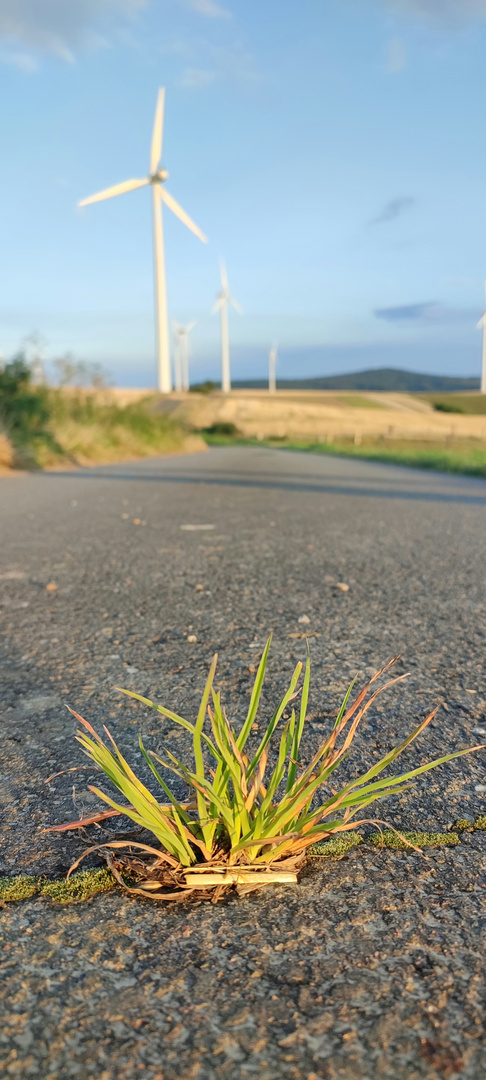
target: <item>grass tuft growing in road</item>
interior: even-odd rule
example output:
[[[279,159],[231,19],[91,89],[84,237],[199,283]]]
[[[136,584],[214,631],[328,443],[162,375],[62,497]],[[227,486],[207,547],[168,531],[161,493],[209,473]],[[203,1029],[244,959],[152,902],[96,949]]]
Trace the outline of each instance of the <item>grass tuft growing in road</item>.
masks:
[[[310,658],[297,664],[290,682],[255,746],[251,737],[258,714],[271,642],[269,637],[258,668],[245,721],[239,731],[230,722],[214,684],[217,656],[213,658],[195,723],[132,691],[121,691],[162,714],[191,733],[193,745],[193,765],[186,764],[166,748],[164,756],[146,749],[140,736],[139,746],[156,786],[156,796],[134,772],[106,727],[106,743],[86,719],[73,712],[80,725],[76,736],[85,753],[124,798],[123,804],[100,787],[89,787],[117,815],[125,815],[152,836],[151,844],[119,840],[98,844],[84,853],[101,850],[113,875],[123,884],[123,873],[131,872],[137,880],[132,892],[162,900],[200,896],[202,890],[210,890],[214,901],[235,885],[243,893],[274,883],[295,883],[307,850],[318,842],[336,841],[369,821],[369,806],[406,789],[412,779],[471,751],[458,750],[405,772],[382,776],[436,716],[437,708],[427,715],[407,737],[372,766],[339,788],[334,775],[342,759],[348,756],[361,721],[380,693],[407,677],[403,674],[374,687],[398,659],[389,662],[352,698],[354,680],[349,687],[331,730],[311,759],[307,760],[301,744],[305,731],[311,672]],[[189,801],[180,802],[161,772],[175,774],[189,789]],[[81,820],[54,829],[79,828]]]

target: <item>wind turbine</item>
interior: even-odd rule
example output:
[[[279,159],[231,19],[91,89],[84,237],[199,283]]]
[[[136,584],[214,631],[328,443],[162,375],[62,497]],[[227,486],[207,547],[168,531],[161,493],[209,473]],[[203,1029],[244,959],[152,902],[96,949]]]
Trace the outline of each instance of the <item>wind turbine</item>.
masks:
[[[230,292],[225,262],[221,258],[220,263],[221,291],[217,293],[217,300],[212,312],[215,313],[219,310],[221,314],[221,338],[222,360],[222,390],[225,394],[231,391],[230,359],[229,346],[228,303],[231,303],[234,308],[240,313],[242,313],[242,308]]]
[[[174,340],[175,348],[174,353],[175,365],[175,376],[176,390],[181,390],[188,391],[190,387],[189,371],[190,342],[189,337],[190,333],[197,324],[193,321],[185,325],[174,322]]]
[[[161,165],[165,93],[165,89],[159,89],[152,138],[149,175],[145,178],[128,180],[82,200],[78,203],[79,207],[110,198],[146,186],[152,186],[153,206],[154,257],[156,327],[157,362],[158,372],[158,390],[163,393],[170,393],[172,389],[166,291],[166,284],[164,256],[162,208],[163,202],[202,242],[207,243],[207,238],[184,210],[169,193],[164,186],[169,174]]]
[[[480,389],[480,393],[486,394],[486,310],[477,324],[477,328],[483,330],[482,351],[482,365]],[[485,283],[485,296],[486,294],[486,281]]]
[[[276,345],[273,345],[269,352],[269,392],[274,393],[276,392],[276,370],[278,354]]]

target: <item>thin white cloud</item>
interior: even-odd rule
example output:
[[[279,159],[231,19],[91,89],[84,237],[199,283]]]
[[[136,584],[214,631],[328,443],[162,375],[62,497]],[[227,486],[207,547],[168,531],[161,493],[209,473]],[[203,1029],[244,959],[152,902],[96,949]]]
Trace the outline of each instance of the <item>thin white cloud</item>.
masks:
[[[453,29],[475,20],[486,20],[486,0],[385,0],[385,5],[394,12],[414,17],[436,28],[443,29]]]
[[[146,6],[147,0],[0,0],[0,62],[9,63],[24,71],[32,71],[36,69],[42,56],[53,56],[68,63],[73,63],[78,49],[106,42],[106,34],[111,32],[120,19],[133,16]]]
[[[190,90],[202,90],[215,83],[219,77],[215,70],[207,70],[203,68],[197,68],[185,67],[179,77],[178,82],[180,87]]]
[[[231,13],[225,8],[213,0],[186,0],[187,6],[203,17],[221,19],[226,19],[231,18]]]
[[[180,58],[181,68],[177,80],[178,85],[184,89],[198,91],[215,84],[231,84],[250,91],[261,85],[263,81],[263,77],[256,65],[251,53],[239,38],[233,37],[224,44],[218,44],[206,38],[186,38],[174,40],[163,51]]]
[[[401,38],[395,37],[388,42],[386,54],[386,70],[391,74],[396,74],[401,72],[406,69],[408,56],[406,46]]]

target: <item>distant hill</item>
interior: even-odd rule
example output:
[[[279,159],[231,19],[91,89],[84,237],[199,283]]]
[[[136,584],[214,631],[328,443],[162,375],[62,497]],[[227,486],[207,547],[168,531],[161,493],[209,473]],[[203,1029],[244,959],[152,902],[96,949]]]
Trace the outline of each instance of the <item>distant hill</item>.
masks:
[[[463,378],[431,375],[390,368],[378,368],[350,374],[302,379],[278,379],[277,386],[283,390],[325,390],[387,392],[422,392],[471,391],[480,389],[480,380],[475,378]],[[265,389],[269,385],[266,380],[233,381],[234,389]]]

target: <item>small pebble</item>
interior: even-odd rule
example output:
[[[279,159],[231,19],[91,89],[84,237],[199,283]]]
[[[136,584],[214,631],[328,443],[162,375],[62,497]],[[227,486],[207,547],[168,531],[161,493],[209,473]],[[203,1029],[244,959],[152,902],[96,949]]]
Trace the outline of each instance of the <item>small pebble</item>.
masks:
[[[336,582],[336,587],[342,591],[345,592],[349,591],[349,585],[345,583],[341,582]]]
[[[197,637],[194,635],[192,634],[187,636],[187,641],[190,643],[196,643],[197,641]]]
[[[213,524],[184,524],[180,526],[181,530],[188,531],[198,531],[213,530],[216,526]]]
[[[486,784],[477,784],[479,785],[475,785],[475,792],[478,794],[486,794]]]
[[[299,624],[309,624],[311,620],[308,616],[304,614],[305,615],[300,616],[298,620]]]
[[[477,735],[486,736],[486,728],[478,727],[473,727],[472,729],[472,733]]]

